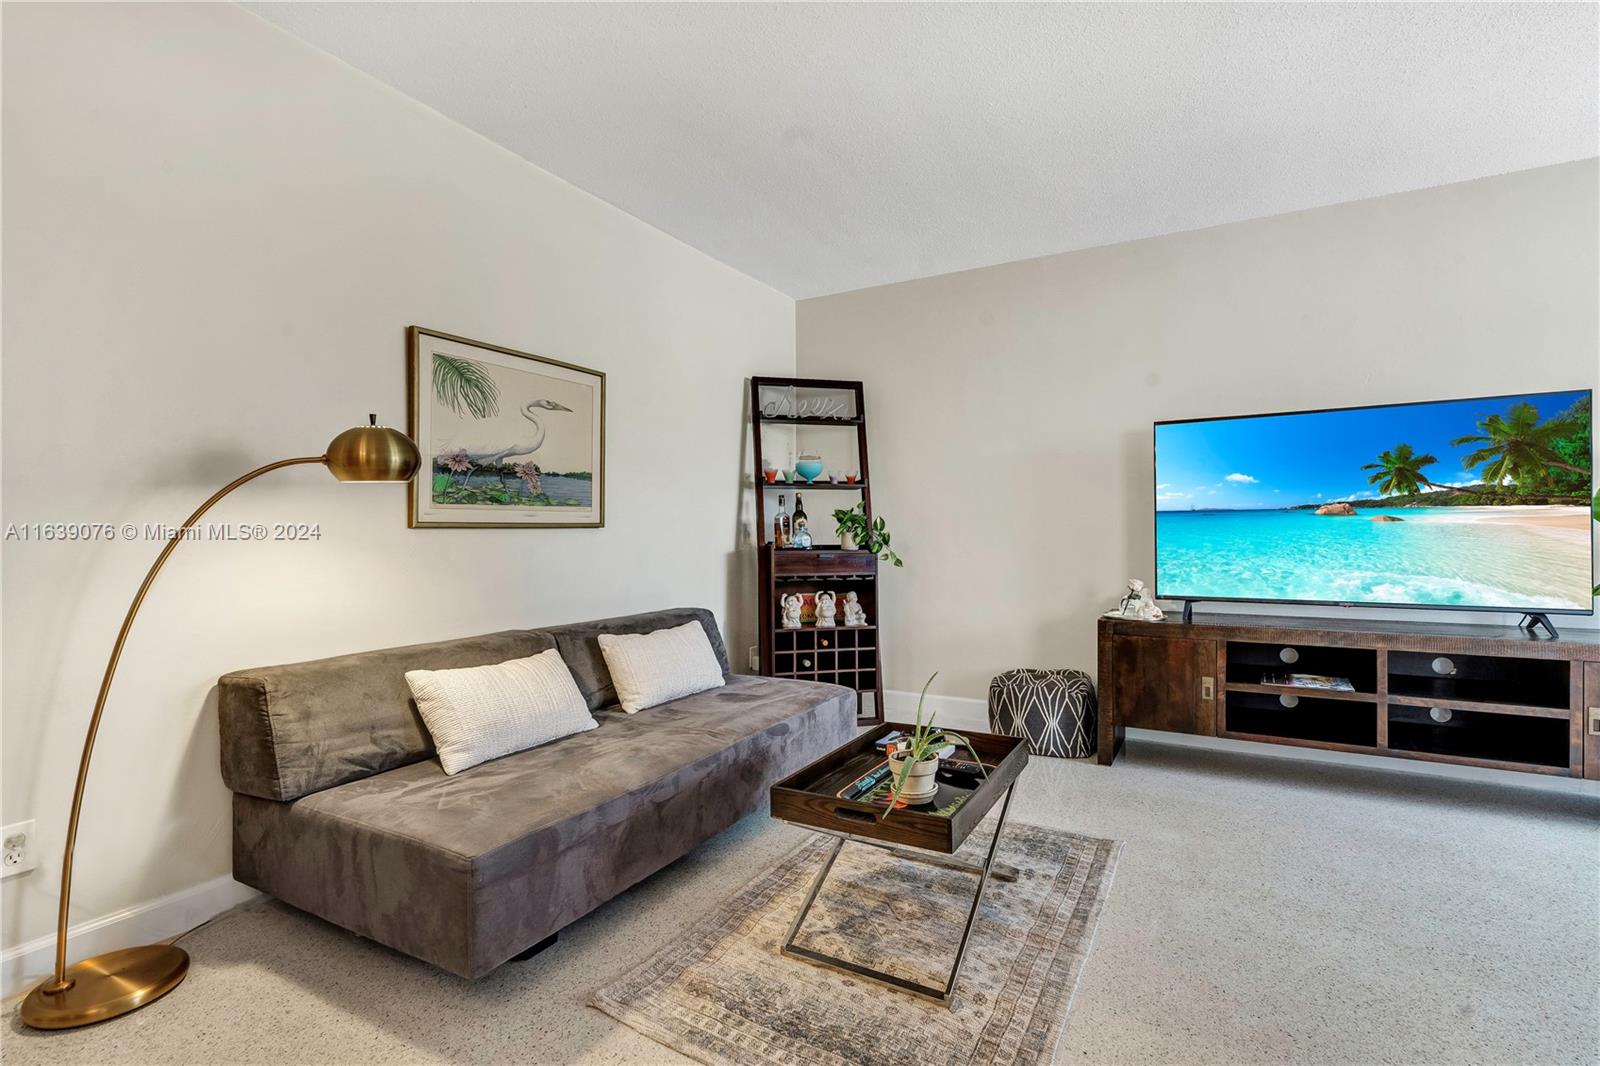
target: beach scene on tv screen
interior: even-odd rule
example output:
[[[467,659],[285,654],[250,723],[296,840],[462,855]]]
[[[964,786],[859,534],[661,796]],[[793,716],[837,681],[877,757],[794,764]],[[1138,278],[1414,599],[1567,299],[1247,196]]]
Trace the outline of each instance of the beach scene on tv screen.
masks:
[[[1286,600],[1515,609],[1531,611],[1590,610],[1593,593],[1592,397],[1586,390],[1170,424],[1156,426],[1156,589],[1162,598]]]

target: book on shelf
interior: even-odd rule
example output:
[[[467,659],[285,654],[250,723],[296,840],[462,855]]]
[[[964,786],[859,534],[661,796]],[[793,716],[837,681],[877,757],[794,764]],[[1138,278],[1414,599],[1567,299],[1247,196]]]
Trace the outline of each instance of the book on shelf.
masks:
[[[1263,675],[1262,684],[1276,686],[1354,692],[1354,687],[1349,679],[1335,676],[1300,673],[1271,673]]]

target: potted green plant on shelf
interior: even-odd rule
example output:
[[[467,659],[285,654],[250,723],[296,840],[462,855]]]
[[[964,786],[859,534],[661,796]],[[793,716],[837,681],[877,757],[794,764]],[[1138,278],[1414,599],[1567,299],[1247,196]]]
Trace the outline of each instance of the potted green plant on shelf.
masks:
[[[887,798],[888,803],[880,820],[886,819],[900,802],[921,802],[932,798],[937,792],[936,773],[944,750],[956,745],[965,747],[983,775],[987,776],[982,761],[968,739],[960,734],[937,727],[932,713],[923,721],[923,706],[928,689],[937,675],[936,671],[924,685],[918,700],[915,726],[908,736],[891,746],[887,754],[893,781]]]
[[[859,502],[852,508],[834,510],[833,515],[841,540],[841,547],[847,550],[864,549],[878,555],[882,561],[889,562],[898,567],[903,566],[903,560],[890,548],[891,536],[882,517],[876,518],[868,525],[864,502]]]

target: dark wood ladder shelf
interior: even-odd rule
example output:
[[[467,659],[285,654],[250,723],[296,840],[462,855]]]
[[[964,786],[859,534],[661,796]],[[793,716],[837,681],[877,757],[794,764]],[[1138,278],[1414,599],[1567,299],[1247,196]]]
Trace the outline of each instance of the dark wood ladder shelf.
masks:
[[[759,583],[758,600],[760,670],[763,675],[825,682],[855,689],[858,697],[858,723],[883,722],[883,684],[879,630],[878,560],[873,553],[820,544],[808,549],[776,548],[772,542],[769,502],[772,493],[858,492],[869,523],[873,516],[863,384],[858,380],[751,377],[750,404],[752,426]],[[853,483],[765,482],[763,430],[765,426],[844,427],[854,431],[858,479]],[[810,623],[797,630],[781,626],[781,596],[793,593],[812,596],[825,589],[836,593],[840,601],[837,626],[823,628]],[[852,415],[841,418],[765,414],[763,396],[775,393],[797,399],[802,394],[833,394],[845,402]],[[871,624],[861,627],[843,626],[843,600],[846,592],[855,592]]]
[[[1099,762],[1111,764],[1129,727],[1543,774],[1600,779],[1600,632],[1575,630],[1551,640],[1514,627],[1216,615],[1187,622],[1102,618],[1099,625]],[[1267,680],[1292,673],[1342,678],[1351,686],[1340,690]]]

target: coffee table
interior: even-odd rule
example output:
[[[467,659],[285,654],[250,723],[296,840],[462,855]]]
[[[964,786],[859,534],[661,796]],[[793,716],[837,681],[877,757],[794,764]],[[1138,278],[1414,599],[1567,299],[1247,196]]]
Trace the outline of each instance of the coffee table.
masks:
[[[991,875],[1005,880],[1006,870],[993,861],[1006,819],[1014,783],[1029,758],[1023,739],[984,733],[964,733],[989,771],[974,789],[943,782],[934,798],[924,804],[897,809],[883,819],[883,804],[841,798],[838,793],[885,759],[874,741],[892,730],[911,731],[912,725],[884,722],[771,787],[771,816],[836,837],[781,947],[781,952],[949,1004],[953,997],[974,923]],[[797,945],[795,940],[840,852],[848,842],[879,848],[907,860],[978,875],[978,881],[949,976],[941,989]],[[999,820],[981,866],[949,858],[1002,798]]]

